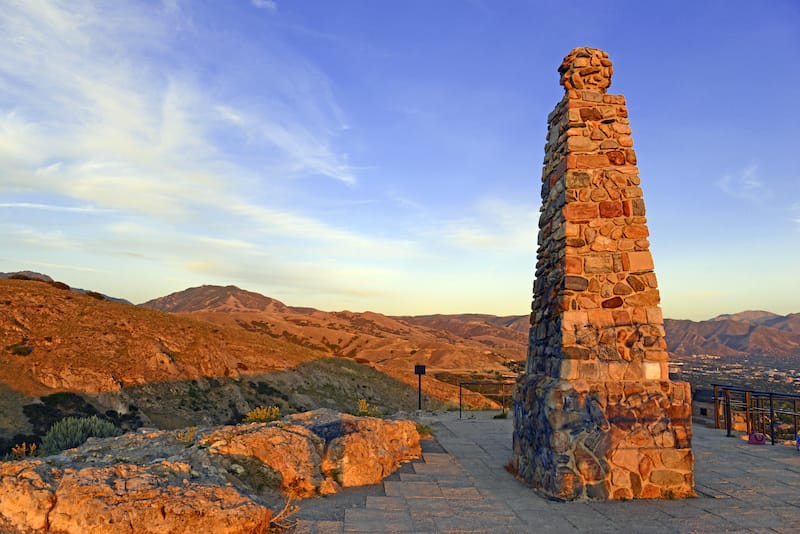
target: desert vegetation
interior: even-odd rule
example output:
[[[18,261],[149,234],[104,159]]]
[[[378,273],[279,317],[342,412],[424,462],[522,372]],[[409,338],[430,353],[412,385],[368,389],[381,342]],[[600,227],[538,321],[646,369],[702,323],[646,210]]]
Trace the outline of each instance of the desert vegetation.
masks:
[[[101,438],[118,436],[123,432],[111,422],[95,416],[84,418],[68,417],[55,423],[45,435],[42,441],[42,451],[46,454],[52,454],[81,445],[91,437]]]

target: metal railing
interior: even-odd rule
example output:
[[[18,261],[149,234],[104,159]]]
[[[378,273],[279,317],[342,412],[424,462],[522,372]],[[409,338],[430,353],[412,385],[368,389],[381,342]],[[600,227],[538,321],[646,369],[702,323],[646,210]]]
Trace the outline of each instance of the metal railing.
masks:
[[[741,386],[712,383],[714,394],[714,414],[715,428],[722,428],[723,421],[728,437],[737,425],[740,431],[744,430],[749,434],[756,432],[769,436],[774,446],[776,438],[794,438],[800,430],[800,395],[751,389]],[[791,436],[785,431],[793,429]]]
[[[469,381],[459,382],[459,418],[462,418],[463,406],[463,390],[466,389],[471,392],[478,393],[497,402],[501,405],[501,413],[505,414],[510,403],[510,398],[513,393],[513,389],[516,381],[504,380],[489,380]],[[487,386],[495,391],[485,391]],[[476,389],[485,389],[482,391],[476,391]]]

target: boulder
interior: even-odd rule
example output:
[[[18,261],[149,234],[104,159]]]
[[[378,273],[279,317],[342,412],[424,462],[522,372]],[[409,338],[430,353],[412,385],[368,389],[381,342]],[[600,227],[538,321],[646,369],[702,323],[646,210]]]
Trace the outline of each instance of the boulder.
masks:
[[[174,467],[169,465],[141,466],[123,464],[113,467],[87,468],[65,472],[56,490],[56,504],[49,514],[49,523],[51,531],[79,534],[133,533],[162,534],[181,532],[209,532],[233,534],[254,532],[259,524],[268,524],[271,514],[269,509],[234,487],[191,483],[186,479],[182,482],[174,481],[174,475],[182,472],[166,473]]]
[[[41,460],[26,460],[22,461],[0,463],[0,515],[13,526],[20,528],[27,528],[39,530],[46,529],[48,514],[55,504],[55,495],[53,489],[54,480],[48,473],[44,464]]]
[[[255,423],[246,425],[224,427],[205,436],[211,444],[209,448],[210,452],[228,456],[243,456],[255,458],[279,473],[281,477],[281,490],[294,496],[306,497],[315,495],[325,478],[321,471],[321,462],[323,453],[324,441],[307,428],[296,425],[277,426],[271,423]]]
[[[408,421],[394,421],[368,417],[358,417],[325,409],[308,412],[287,417],[297,424],[305,426],[326,441],[322,463],[322,471],[333,478],[344,487],[364,485],[377,483],[393,472],[403,463],[420,456],[421,452],[418,433],[415,423]]]
[[[406,461],[420,456],[419,436],[414,423],[345,415],[327,409],[289,416],[278,422],[168,431],[143,428],[116,438],[90,439],[79,447],[53,456],[0,463],[0,530],[7,528],[25,532],[114,533],[252,532],[267,528],[271,517],[269,491],[279,490],[295,498],[335,492],[341,487],[377,483]]]

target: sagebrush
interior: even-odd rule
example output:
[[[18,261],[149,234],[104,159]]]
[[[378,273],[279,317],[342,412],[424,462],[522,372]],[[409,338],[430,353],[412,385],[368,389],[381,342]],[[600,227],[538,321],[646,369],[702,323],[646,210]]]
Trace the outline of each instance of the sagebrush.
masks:
[[[122,433],[120,429],[109,421],[95,416],[84,418],[68,417],[56,422],[42,439],[42,450],[46,453],[51,454],[79,446],[87,441],[89,437],[113,437],[118,436]]]
[[[280,419],[280,409],[278,405],[274,405],[269,407],[259,406],[249,412],[244,419],[244,423],[265,422],[274,421]]]
[[[355,415],[360,416],[380,417],[380,411],[378,407],[373,405],[369,405],[367,399],[361,398],[357,400],[357,405]]]

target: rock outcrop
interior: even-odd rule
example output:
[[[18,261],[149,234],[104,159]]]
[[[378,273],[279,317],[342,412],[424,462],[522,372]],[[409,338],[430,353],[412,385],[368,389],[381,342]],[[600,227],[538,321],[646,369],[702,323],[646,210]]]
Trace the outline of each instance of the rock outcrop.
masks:
[[[251,532],[268,525],[278,489],[296,498],[336,492],[341,486],[377,483],[403,463],[420,455],[419,435],[413,422],[357,417],[326,410],[288,416],[279,422],[174,431],[143,429],[116,438],[90,439],[86,444],[54,456],[0,463],[0,531],[4,526],[26,532],[105,533]]]
[[[394,422],[368,417],[357,417],[326,410],[318,410],[289,416],[286,419],[311,430],[314,434],[323,438],[325,443],[321,466],[324,474],[332,477],[344,487],[357,486],[371,484],[384,478],[395,471],[404,462],[419,457],[421,451],[419,445],[419,436],[415,424],[408,421],[398,421]]]

